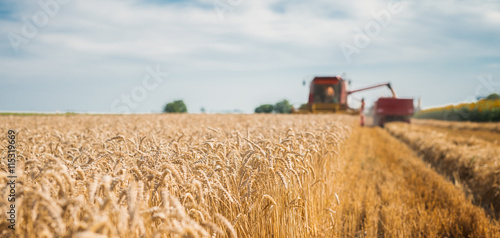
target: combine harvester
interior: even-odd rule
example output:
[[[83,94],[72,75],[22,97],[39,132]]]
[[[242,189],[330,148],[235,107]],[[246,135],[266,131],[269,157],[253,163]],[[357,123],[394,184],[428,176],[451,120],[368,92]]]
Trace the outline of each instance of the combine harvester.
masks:
[[[315,77],[311,83],[308,103],[300,108],[296,113],[334,113],[353,114],[351,115],[359,114],[359,109],[350,108],[348,104],[348,96],[354,93],[382,87],[388,87],[394,97],[390,98],[386,97],[379,98],[375,103],[374,118],[374,124],[383,127],[386,122],[395,121],[399,121],[410,122],[410,117],[414,114],[413,99],[401,99],[397,97],[390,83],[386,83],[351,91],[348,90],[349,82],[343,79],[339,76],[335,76],[331,77]]]

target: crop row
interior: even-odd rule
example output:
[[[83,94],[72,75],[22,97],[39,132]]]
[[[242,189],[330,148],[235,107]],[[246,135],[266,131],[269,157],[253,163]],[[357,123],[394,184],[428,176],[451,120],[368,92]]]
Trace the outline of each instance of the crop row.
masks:
[[[500,134],[500,122],[498,123],[488,123],[466,122],[447,121],[433,120],[421,120],[416,119],[412,120],[413,124],[430,126],[446,128],[458,130],[464,129],[467,130],[488,131],[495,132],[499,132]]]
[[[409,125],[401,123],[394,123],[386,126],[387,130],[395,136],[408,144],[414,149],[423,155],[423,157],[441,173],[456,181],[465,185],[467,191],[474,195],[476,202],[480,203],[488,210],[495,213],[496,217],[500,217],[500,148],[492,144],[472,138],[457,138],[449,136],[447,134],[414,125]]]

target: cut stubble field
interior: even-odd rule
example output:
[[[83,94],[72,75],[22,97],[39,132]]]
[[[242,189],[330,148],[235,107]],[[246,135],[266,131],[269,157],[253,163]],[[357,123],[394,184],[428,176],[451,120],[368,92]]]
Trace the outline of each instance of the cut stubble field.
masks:
[[[497,221],[490,221],[483,210],[471,204],[460,188],[449,182],[424,163],[414,151],[381,128],[361,128],[355,131],[347,143],[346,152],[346,167],[343,171],[346,176],[342,193],[346,204],[342,207],[348,230],[344,230],[339,235],[375,237],[494,237],[498,235],[499,227]]]
[[[496,140],[492,141],[485,138],[485,131],[480,130],[476,131],[469,131],[469,129],[453,129],[437,128],[420,125],[411,125],[400,123],[395,123],[387,126],[387,130],[393,135],[406,143],[413,149],[421,154],[423,159],[429,163],[438,171],[451,180],[463,185],[464,192],[473,196],[475,204],[480,204],[491,214],[497,218],[500,216],[500,147],[496,144]]]
[[[411,148],[381,128],[358,128],[356,117],[333,115],[158,115],[96,116],[69,115],[65,116],[0,116],[0,152],[2,158],[0,165],[0,237],[296,237],[500,237],[500,225],[481,208],[473,204],[460,183],[452,183],[433,169]],[[18,133],[17,164],[18,185],[16,194],[17,218],[16,231],[7,229],[6,215],[8,210],[7,193],[7,132],[12,128]]]
[[[480,140],[500,146],[500,132],[496,132],[484,130],[459,129],[450,128],[435,126],[431,126],[423,124],[424,125],[418,125],[420,128],[435,131],[440,133],[447,134],[451,137],[469,139],[476,139]]]

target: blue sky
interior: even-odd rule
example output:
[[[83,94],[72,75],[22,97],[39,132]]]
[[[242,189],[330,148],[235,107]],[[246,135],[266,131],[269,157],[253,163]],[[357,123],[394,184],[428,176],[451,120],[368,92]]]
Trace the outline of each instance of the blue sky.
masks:
[[[222,112],[236,110],[251,112],[258,105],[286,99],[297,105],[307,101],[308,87],[302,85],[303,80],[310,81],[314,75],[339,75],[345,72],[352,81],[352,89],[390,81],[401,97],[421,98],[424,108],[467,101],[500,89],[500,3],[496,1],[410,1],[388,1],[384,0],[362,1],[318,0],[305,1],[291,0],[218,0],[166,1],[110,0],[94,1],[72,0],[42,0],[38,1],[0,0],[0,111],[75,112],[132,112],[139,113],[160,112],[165,102],[183,98],[191,112],[199,112],[203,106],[208,112]],[[359,98],[366,97],[369,105],[380,96],[390,95],[387,89],[378,89],[353,95],[350,106],[357,107]],[[357,52],[345,57],[345,45],[355,47]],[[159,70],[163,76],[157,81],[147,69]],[[365,34],[369,43],[356,45],[356,40]],[[34,27],[36,33],[23,31]]]

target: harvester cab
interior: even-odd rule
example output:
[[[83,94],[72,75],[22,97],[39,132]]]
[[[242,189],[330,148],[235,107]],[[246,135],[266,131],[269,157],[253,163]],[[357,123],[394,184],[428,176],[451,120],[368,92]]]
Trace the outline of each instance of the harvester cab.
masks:
[[[342,112],[347,110],[347,91],[348,83],[339,76],[335,76],[333,77],[315,77],[312,81],[310,87],[309,99],[307,105],[303,105],[305,106],[300,109],[303,112],[321,113]]]

